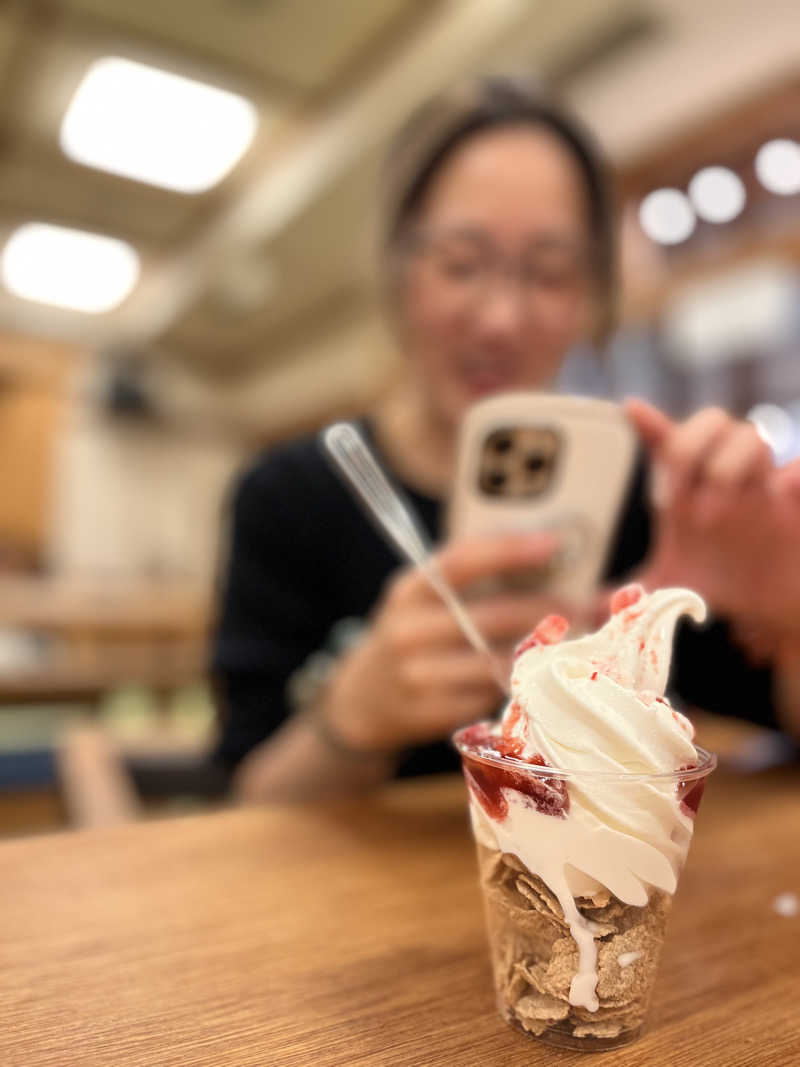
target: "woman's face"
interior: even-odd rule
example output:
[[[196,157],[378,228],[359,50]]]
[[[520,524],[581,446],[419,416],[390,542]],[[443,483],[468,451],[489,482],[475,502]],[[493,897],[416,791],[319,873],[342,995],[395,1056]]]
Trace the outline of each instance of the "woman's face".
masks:
[[[454,428],[469,405],[481,396],[510,389],[543,387],[553,379],[567,350],[586,329],[591,312],[591,283],[585,197],[580,173],[570,151],[547,131],[519,126],[483,132],[456,149],[432,181],[404,253],[401,295],[401,318],[406,352],[436,418]]]

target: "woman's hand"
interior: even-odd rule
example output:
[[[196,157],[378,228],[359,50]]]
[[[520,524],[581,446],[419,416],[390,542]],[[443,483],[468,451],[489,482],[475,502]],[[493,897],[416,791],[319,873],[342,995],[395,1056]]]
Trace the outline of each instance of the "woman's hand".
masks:
[[[760,626],[800,629],[800,467],[796,464],[778,471],[768,449],[751,424],[736,419],[717,408],[704,409],[682,423],[676,423],[648,403],[628,400],[624,408],[651,455],[657,524],[653,550],[641,578],[650,587],[678,584],[694,587],[718,611]]]
[[[488,658],[470,648],[455,621],[418,569],[404,570],[388,584],[364,639],[346,656],[332,680],[320,710],[339,735],[351,746],[368,750],[392,750],[445,737],[458,726],[494,712],[503,698]],[[463,589],[478,581],[544,564],[558,546],[551,536],[514,533],[461,541],[443,548],[435,559],[442,573],[454,587]],[[539,597],[511,593],[487,597],[469,606],[472,618],[491,646],[510,646],[531,630],[555,606]]]

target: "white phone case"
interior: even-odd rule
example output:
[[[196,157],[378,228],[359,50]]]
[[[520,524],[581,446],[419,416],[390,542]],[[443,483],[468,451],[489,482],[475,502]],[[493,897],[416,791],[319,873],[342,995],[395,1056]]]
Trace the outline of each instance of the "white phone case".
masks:
[[[534,392],[517,392],[492,396],[473,405],[462,424],[455,481],[448,517],[448,533],[452,537],[510,530],[552,531],[558,535],[562,547],[551,565],[530,578],[530,585],[573,604],[587,603],[599,582],[635,463],[636,436],[618,405],[606,400]]]

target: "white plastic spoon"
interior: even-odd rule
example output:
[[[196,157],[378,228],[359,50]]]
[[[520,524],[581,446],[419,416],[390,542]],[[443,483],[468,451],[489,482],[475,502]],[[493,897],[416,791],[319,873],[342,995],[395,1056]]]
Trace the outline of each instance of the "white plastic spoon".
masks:
[[[493,676],[504,693],[509,694],[509,683],[486,640],[474,624],[464,604],[439,570],[432,556],[421,524],[410,504],[399,497],[362,437],[351,423],[342,422],[333,425],[323,432],[322,437],[325,447],[362,502],[377,521],[393,545],[407,560],[417,566],[448,608],[470,644],[489,659]]]

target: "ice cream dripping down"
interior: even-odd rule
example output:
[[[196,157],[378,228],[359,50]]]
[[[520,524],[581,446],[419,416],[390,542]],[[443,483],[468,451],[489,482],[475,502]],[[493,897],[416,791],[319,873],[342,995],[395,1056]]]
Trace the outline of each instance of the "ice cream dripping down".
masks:
[[[579,951],[579,964],[568,994],[571,1005],[597,1010],[597,948],[593,924],[580,913],[574,898],[591,895],[604,887],[626,905],[646,906],[651,888],[674,893],[693,830],[693,822],[704,780],[682,782],[679,772],[698,767],[692,723],[672,707],[665,696],[675,625],[684,614],[701,623],[707,613],[701,597],[688,589],[664,589],[648,594],[637,584],[620,589],[612,598],[610,619],[596,632],[569,641],[567,620],[549,615],[518,648],[511,679],[511,699],[499,723],[473,727],[466,740],[475,758],[464,752],[475,836],[485,846],[516,855],[556,895]]]

